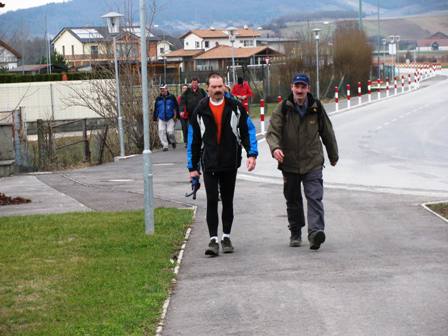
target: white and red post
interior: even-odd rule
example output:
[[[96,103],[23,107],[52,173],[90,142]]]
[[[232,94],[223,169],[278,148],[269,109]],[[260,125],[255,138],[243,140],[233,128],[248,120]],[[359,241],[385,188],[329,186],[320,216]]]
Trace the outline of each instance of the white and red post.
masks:
[[[350,102],[351,97],[350,88],[350,84],[348,84],[346,85],[347,99],[347,109],[350,109],[351,105],[351,100]]]
[[[339,111],[339,95],[338,88],[339,87],[335,86],[335,110],[336,112]]]
[[[264,134],[265,132],[265,125],[264,118],[265,108],[265,104],[264,99],[260,99],[260,125],[261,133]]]
[[[394,95],[397,95],[398,91],[397,82],[397,78],[395,75],[394,80]]]
[[[368,80],[368,86],[367,84],[368,92],[368,101],[370,104],[371,100],[371,80]]]
[[[404,89],[405,79],[403,74],[401,77],[401,93],[404,93]]]
[[[377,99],[380,100],[381,98],[381,81],[379,78],[377,81]]]
[[[408,91],[412,90],[411,89],[411,75],[409,72],[408,77]]]
[[[358,105],[361,105],[362,99],[361,86],[361,82],[358,82]]]
[[[386,97],[389,97],[390,91],[389,81],[389,77],[386,77]]]

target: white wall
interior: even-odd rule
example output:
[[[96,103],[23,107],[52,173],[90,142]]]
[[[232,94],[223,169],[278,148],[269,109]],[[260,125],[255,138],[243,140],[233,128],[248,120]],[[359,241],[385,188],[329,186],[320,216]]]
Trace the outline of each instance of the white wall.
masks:
[[[189,34],[184,40],[184,49],[188,50],[201,49],[202,47],[202,38],[201,38],[194,34]],[[198,49],[195,45],[196,42],[199,42],[199,47]]]
[[[83,44],[77,39],[70,33],[70,32],[66,31],[55,41],[54,42],[54,48],[57,53],[63,55],[63,46],[65,46],[65,55],[68,56],[72,56],[72,44],[74,47],[74,55],[83,55],[84,51]]]
[[[188,50],[197,49],[203,49],[207,50],[215,47],[217,42],[220,45],[224,45],[231,46],[231,41],[227,38],[209,38],[203,39],[194,34],[189,34],[184,40],[184,49]],[[234,48],[252,47],[256,47],[256,37],[244,37],[244,38],[236,36],[234,44]],[[252,45],[248,45],[244,46],[244,41],[248,41],[252,39]],[[209,46],[207,49],[205,46],[205,41],[209,41]],[[197,42],[199,42],[199,47],[197,48],[195,44]]]
[[[34,121],[38,119],[51,119],[53,112],[55,120],[94,118],[101,117],[86,107],[73,106],[67,100],[75,95],[74,90],[80,91],[83,90],[90,90],[90,81],[67,81],[61,82],[56,82],[17,83],[9,84],[0,84],[0,111],[7,111],[12,110],[18,107],[22,107],[22,111],[24,112],[26,121]],[[51,89],[53,92],[53,110],[51,100]]]

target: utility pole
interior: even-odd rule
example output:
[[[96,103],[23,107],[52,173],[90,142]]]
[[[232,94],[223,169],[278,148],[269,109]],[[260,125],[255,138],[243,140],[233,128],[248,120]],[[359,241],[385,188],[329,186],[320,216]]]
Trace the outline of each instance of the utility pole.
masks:
[[[380,50],[380,4],[379,6],[380,0],[377,0],[377,41],[377,61],[378,69],[377,74],[378,72],[377,78],[380,78],[380,54],[379,56]]]
[[[363,30],[362,17],[362,0],[359,0],[359,30],[361,31]]]
[[[143,153],[144,165],[144,205],[145,233],[151,236],[154,232],[154,216],[153,193],[153,176],[151,158],[149,125],[149,105],[147,63],[146,22],[146,7],[145,0],[140,0],[140,31],[141,67],[142,102],[143,106],[143,118],[144,140],[144,149]]]

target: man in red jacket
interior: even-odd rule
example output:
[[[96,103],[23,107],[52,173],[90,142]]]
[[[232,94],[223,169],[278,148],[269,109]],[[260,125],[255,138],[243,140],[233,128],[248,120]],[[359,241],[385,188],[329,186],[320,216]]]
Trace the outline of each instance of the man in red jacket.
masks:
[[[248,100],[248,98],[253,96],[253,93],[247,81],[244,81],[242,77],[238,77],[237,82],[233,87],[231,92],[242,104],[246,109],[247,113],[249,113]]]

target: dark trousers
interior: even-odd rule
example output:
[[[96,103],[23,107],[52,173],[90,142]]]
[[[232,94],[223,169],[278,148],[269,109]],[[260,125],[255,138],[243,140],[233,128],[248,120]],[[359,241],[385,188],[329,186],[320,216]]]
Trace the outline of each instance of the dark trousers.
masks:
[[[323,190],[322,169],[318,169],[302,175],[293,173],[283,172],[284,184],[284,194],[286,201],[289,226],[292,235],[300,235],[302,226],[305,226],[305,219],[303,205],[303,200],[301,190],[301,184],[303,184],[304,192],[307,202],[308,209],[307,213],[308,225],[308,234],[317,230],[324,230],[325,226],[324,219],[324,210],[322,201],[323,197]]]
[[[188,140],[188,119],[182,119],[182,118],[180,119],[182,128],[183,136],[184,143],[187,144]]]
[[[222,216],[221,216],[224,234],[230,234],[234,216],[233,209],[233,202],[236,179],[237,171],[232,171],[210,173],[204,172],[203,176],[205,185],[207,200],[207,211],[206,218],[210,237],[218,236],[218,225],[219,221],[218,216],[218,191],[221,195],[222,207]]]

